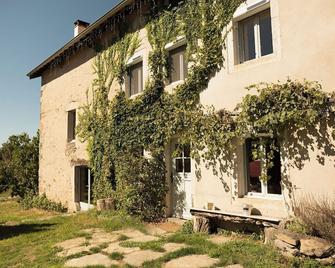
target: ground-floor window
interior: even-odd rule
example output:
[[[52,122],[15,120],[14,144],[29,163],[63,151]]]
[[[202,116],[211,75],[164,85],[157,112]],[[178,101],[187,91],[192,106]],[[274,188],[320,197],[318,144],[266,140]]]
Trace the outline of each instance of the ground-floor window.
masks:
[[[260,143],[260,139],[246,139],[246,160],[247,180],[246,178],[247,186],[247,191],[248,195],[254,196],[261,195],[282,195],[281,182],[281,159],[280,152],[275,151],[272,161],[273,165],[265,170],[264,159],[259,159],[253,152],[263,150],[264,154],[262,155],[268,155],[270,146],[272,140],[269,139],[266,145]],[[265,181],[260,179],[261,174],[267,173],[268,180]]]
[[[75,202],[80,202],[90,204],[92,203],[92,190],[93,178],[91,175],[90,169],[86,166],[76,166],[75,169]]]

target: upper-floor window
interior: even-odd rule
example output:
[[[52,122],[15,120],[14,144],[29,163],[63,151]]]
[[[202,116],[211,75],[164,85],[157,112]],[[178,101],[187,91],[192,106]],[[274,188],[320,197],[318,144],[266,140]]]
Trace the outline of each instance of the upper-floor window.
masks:
[[[262,12],[247,18],[247,19],[238,22],[238,33],[239,55],[239,62],[241,63],[267,55],[273,53],[273,48],[272,31],[270,9]]]
[[[247,191],[249,195],[264,195],[282,195],[281,184],[281,161],[280,152],[275,151],[272,160],[272,164],[267,169],[264,164],[265,159],[260,159],[255,156],[254,151],[263,151],[263,155],[268,155],[270,151],[270,139],[266,145],[260,143],[259,139],[246,139],[246,153],[247,175]],[[265,173],[269,179],[266,181],[261,180],[260,176]]]
[[[76,110],[70,110],[72,111],[68,111],[68,120],[67,137],[67,141],[70,142],[74,140],[75,140],[76,130],[75,132],[76,124]]]
[[[170,51],[169,52],[169,60],[170,68],[169,73],[170,83],[176,82],[177,81],[184,80],[187,76],[187,70],[186,49],[186,45],[182,45],[182,46],[176,48]]]
[[[130,66],[129,65],[128,72],[126,78],[125,84],[126,90],[126,95],[130,97],[130,96],[135,95],[143,91],[143,63],[142,61],[137,63]]]

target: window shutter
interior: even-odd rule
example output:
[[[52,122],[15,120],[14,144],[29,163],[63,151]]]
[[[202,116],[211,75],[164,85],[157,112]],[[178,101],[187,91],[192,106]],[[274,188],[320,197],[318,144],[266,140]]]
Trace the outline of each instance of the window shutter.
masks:
[[[130,96],[130,70],[128,69],[124,77],[125,83],[125,92],[126,98],[129,98]]]
[[[80,180],[81,172],[80,174],[81,168],[80,166],[76,166],[75,169],[75,174],[74,179],[75,183],[74,188],[75,195],[74,202],[80,202]]]
[[[67,132],[68,141],[71,141],[75,139],[75,134],[76,118],[76,111],[74,110],[68,112],[68,134]]]

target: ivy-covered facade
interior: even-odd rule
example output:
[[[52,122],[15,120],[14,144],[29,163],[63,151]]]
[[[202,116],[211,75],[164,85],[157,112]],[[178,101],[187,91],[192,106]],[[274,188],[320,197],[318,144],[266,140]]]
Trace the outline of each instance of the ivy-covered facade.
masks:
[[[113,198],[117,208],[142,217],[147,220],[157,220],[165,216],[191,217],[190,208],[221,211],[228,213],[242,213],[246,205],[253,208],[253,213],[276,218],[285,218],[293,213],[294,204],[302,197],[312,194],[334,199],[335,189],[334,110],[333,106],[335,81],[332,74],[335,64],[333,49],[334,23],[327,14],[335,5],[331,0],[327,0],[322,6],[300,0],[294,2],[279,0],[262,1],[218,0],[158,1],[135,0],[123,1],[102,18],[89,26],[79,21],[84,30],[60,50],[28,74],[32,78],[42,76],[40,139],[40,192],[57,201],[61,201],[73,210],[88,210],[98,199]]]

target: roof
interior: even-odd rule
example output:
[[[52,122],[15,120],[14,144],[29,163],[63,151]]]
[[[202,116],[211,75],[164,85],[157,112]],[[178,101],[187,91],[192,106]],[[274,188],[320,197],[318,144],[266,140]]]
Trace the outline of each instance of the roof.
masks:
[[[90,25],[83,31],[67,43],[61,48],[50,56],[40,64],[28,73],[27,76],[31,79],[36,78],[41,76],[44,70],[58,57],[70,48],[75,46],[81,41],[91,34],[94,30],[98,29],[102,24],[115,15],[120,11],[125,8],[128,4],[132,2],[131,0],[122,0],[120,2],[104,15],[96,21]]]

